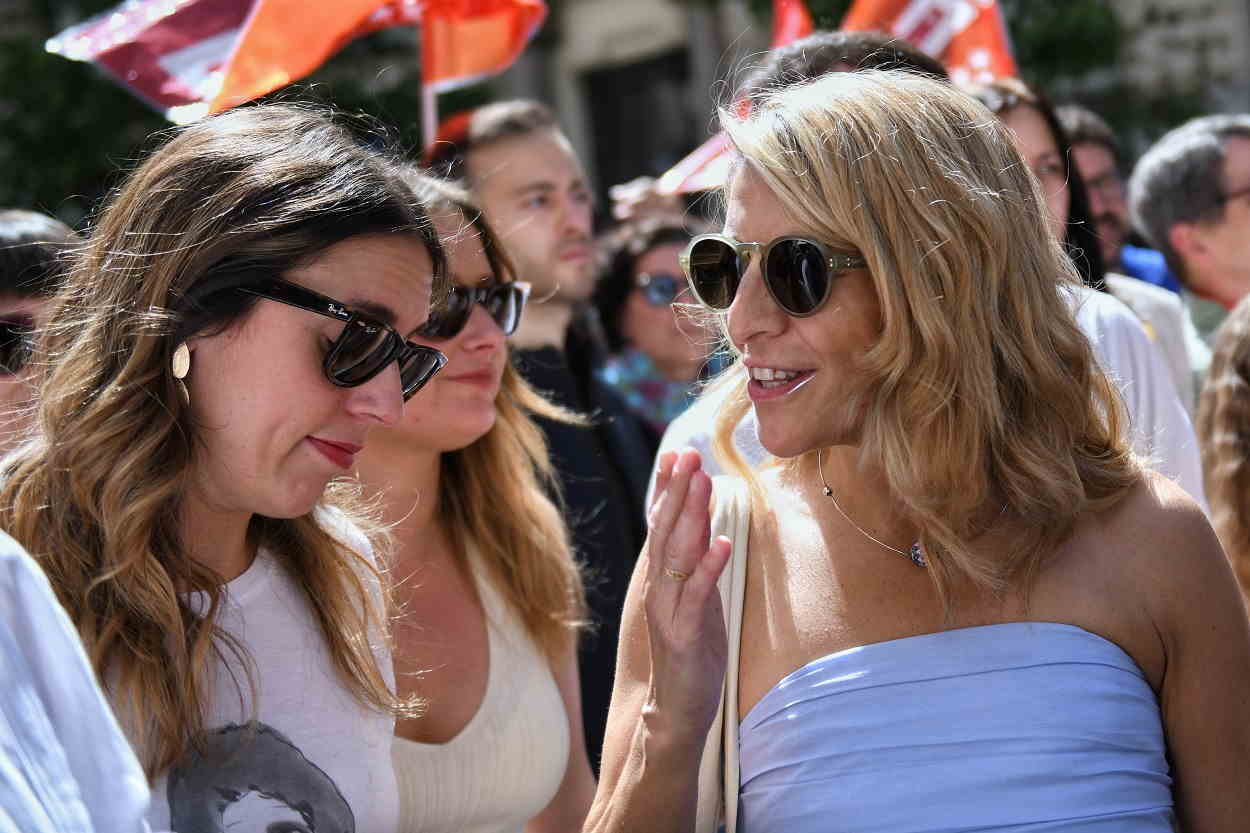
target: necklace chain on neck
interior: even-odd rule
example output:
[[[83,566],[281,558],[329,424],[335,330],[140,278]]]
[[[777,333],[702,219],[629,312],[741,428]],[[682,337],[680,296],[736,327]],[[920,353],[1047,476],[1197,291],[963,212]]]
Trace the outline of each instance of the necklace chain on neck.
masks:
[[[840,515],[863,536],[874,543],[888,550],[910,559],[915,564],[920,567],[927,567],[927,562],[919,540],[915,541],[908,551],[892,546],[876,538],[861,527],[842,510],[835,497],[823,473],[823,463],[822,459],[823,449],[819,449],[817,458],[819,475],[823,486],[824,495],[829,498]]]

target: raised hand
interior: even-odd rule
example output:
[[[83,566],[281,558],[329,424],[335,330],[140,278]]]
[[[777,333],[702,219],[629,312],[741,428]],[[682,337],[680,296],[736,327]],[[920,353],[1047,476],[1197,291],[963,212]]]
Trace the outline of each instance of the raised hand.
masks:
[[[649,535],[645,555],[647,560],[644,605],[650,649],[651,672],[647,706],[649,722],[658,719],[680,733],[686,730],[701,739],[715,718],[726,668],[727,642],[720,595],[715,585],[731,554],[731,543],[724,535],[709,543],[711,480],[702,470],[698,452],[688,448],[679,454],[667,453],[659,459],[653,501],[648,512]]]

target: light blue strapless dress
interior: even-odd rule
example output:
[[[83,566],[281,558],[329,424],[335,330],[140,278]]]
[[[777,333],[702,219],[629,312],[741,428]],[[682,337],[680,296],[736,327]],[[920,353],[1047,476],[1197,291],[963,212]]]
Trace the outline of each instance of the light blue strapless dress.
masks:
[[[739,726],[740,784],[740,832],[825,833],[952,833],[967,831],[1095,833],[1167,833],[1173,830],[1171,782],[1159,709],[1153,692],[1135,662],[1112,642],[1075,626],[1034,622],[992,625],[917,636],[849,649],[818,659],[788,675],[757,703]]]

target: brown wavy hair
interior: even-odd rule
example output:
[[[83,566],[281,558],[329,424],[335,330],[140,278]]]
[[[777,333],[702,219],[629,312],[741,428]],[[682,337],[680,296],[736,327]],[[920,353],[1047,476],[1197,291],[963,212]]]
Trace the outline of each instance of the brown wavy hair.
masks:
[[[1235,571],[1244,596],[1250,601],[1250,297],[1240,302],[1222,324],[1216,336],[1211,364],[1199,398],[1196,427],[1200,443],[1205,487],[1215,529]]]
[[[882,336],[861,361],[869,389],[839,406],[864,415],[860,460],[881,467],[891,489],[919,527],[938,592],[949,605],[949,588],[958,577],[999,592],[1032,578],[1042,559],[1070,534],[1081,514],[1116,503],[1142,476],[1123,434],[1126,423],[1118,393],[1096,364],[1088,341],[1076,325],[1067,296],[1079,280],[1068,257],[1047,230],[1044,202],[1004,126],[973,99],[941,82],[899,71],[837,73],[771,94],[745,120],[725,111],[720,118],[740,156],[787,208],[799,225],[835,248],[863,253],[881,306]],[[716,448],[743,472],[732,443],[732,429],[748,409],[743,372],[737,374],[730,407],[718,417]],[[999,517],[1015,532],[1011,551],[991,560],[975,554],[970,543]]]
[[[100,213],[57,298],[40,347],[43,364],[38,438],[8,460],[0,497],[0,524],[36,556],[79,630],[87,651],[151,777],[159,776],[201,739],[208,708],[209,668],[229,654],[241,660],[254,694],[255,669],[245,646],[217,627],[224,594],[220,575],[185,556],[178,520],[198,448],[199,429],[170,369],[175,346],[190,335],[225,329],[243,320],[254,302],[241,292],[209,309],[187,305],[186,294],[207,280],[243,283],[251,276],[280,274],[308,262],[335,243],[362,234],[400,234],[424,244],[440,276],[445,262],[431,223],[384,157],[359,145],[345,127],[323,113],[287,104],[241,108],[183,128],[134,170]],[[385,628],[370,586],[379,578],[359,542],[340,540],[322,508],[293,519],[252,517],[249,539],[273,554],[303,588],[342,684],[365,706],[408,716],[414,708],[391,692],[368,642]],[[358,520],[351,494],[332,484],[322,503]],[[207,600],[207,611],[187,605],[194,593]]]
[[[586,624],[587,610],[581,573],[572,553],[568,530],[561,510],[559,485],[543,433],[531,417],[538,416],[573,424],[583,424],[582,418],[552,403],[532,388],[509,361],[505,367],[495,404],[497,419],[490,431],[469,446],[441,454],[438,516],[446,529],[455,556],[463,559],[470,545],[478,550],[509,605],[518,613],[532,639],[553,659],[572,633]],[[467,191],[449,183],[415,171],[405,173],[405,181],[432,213],[462,216],[468,224],[460,234],[477,234],[492,271],[501,281],[515,280],[515,270],[503,247]]]

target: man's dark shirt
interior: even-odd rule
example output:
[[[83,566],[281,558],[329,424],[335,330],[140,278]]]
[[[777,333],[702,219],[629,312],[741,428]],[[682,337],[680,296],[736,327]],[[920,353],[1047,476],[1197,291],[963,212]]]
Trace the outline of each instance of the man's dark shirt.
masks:
[[[536,420],[544,432],[561,486],[575,555],[584,566],[593,631],[583,636],[579,660],[583,716],[587,749],[595,772],[598,768],[614,675],[622,609],[632,571],[645,537],[643,502],[658,440],[628,408],[620,396],[593,376],[593,353],[571,337],[566,353],[553,347],[514,351],[515,365],[528,382],[553,402],[591,418],[591,426],[570,425],[540,418]]]

